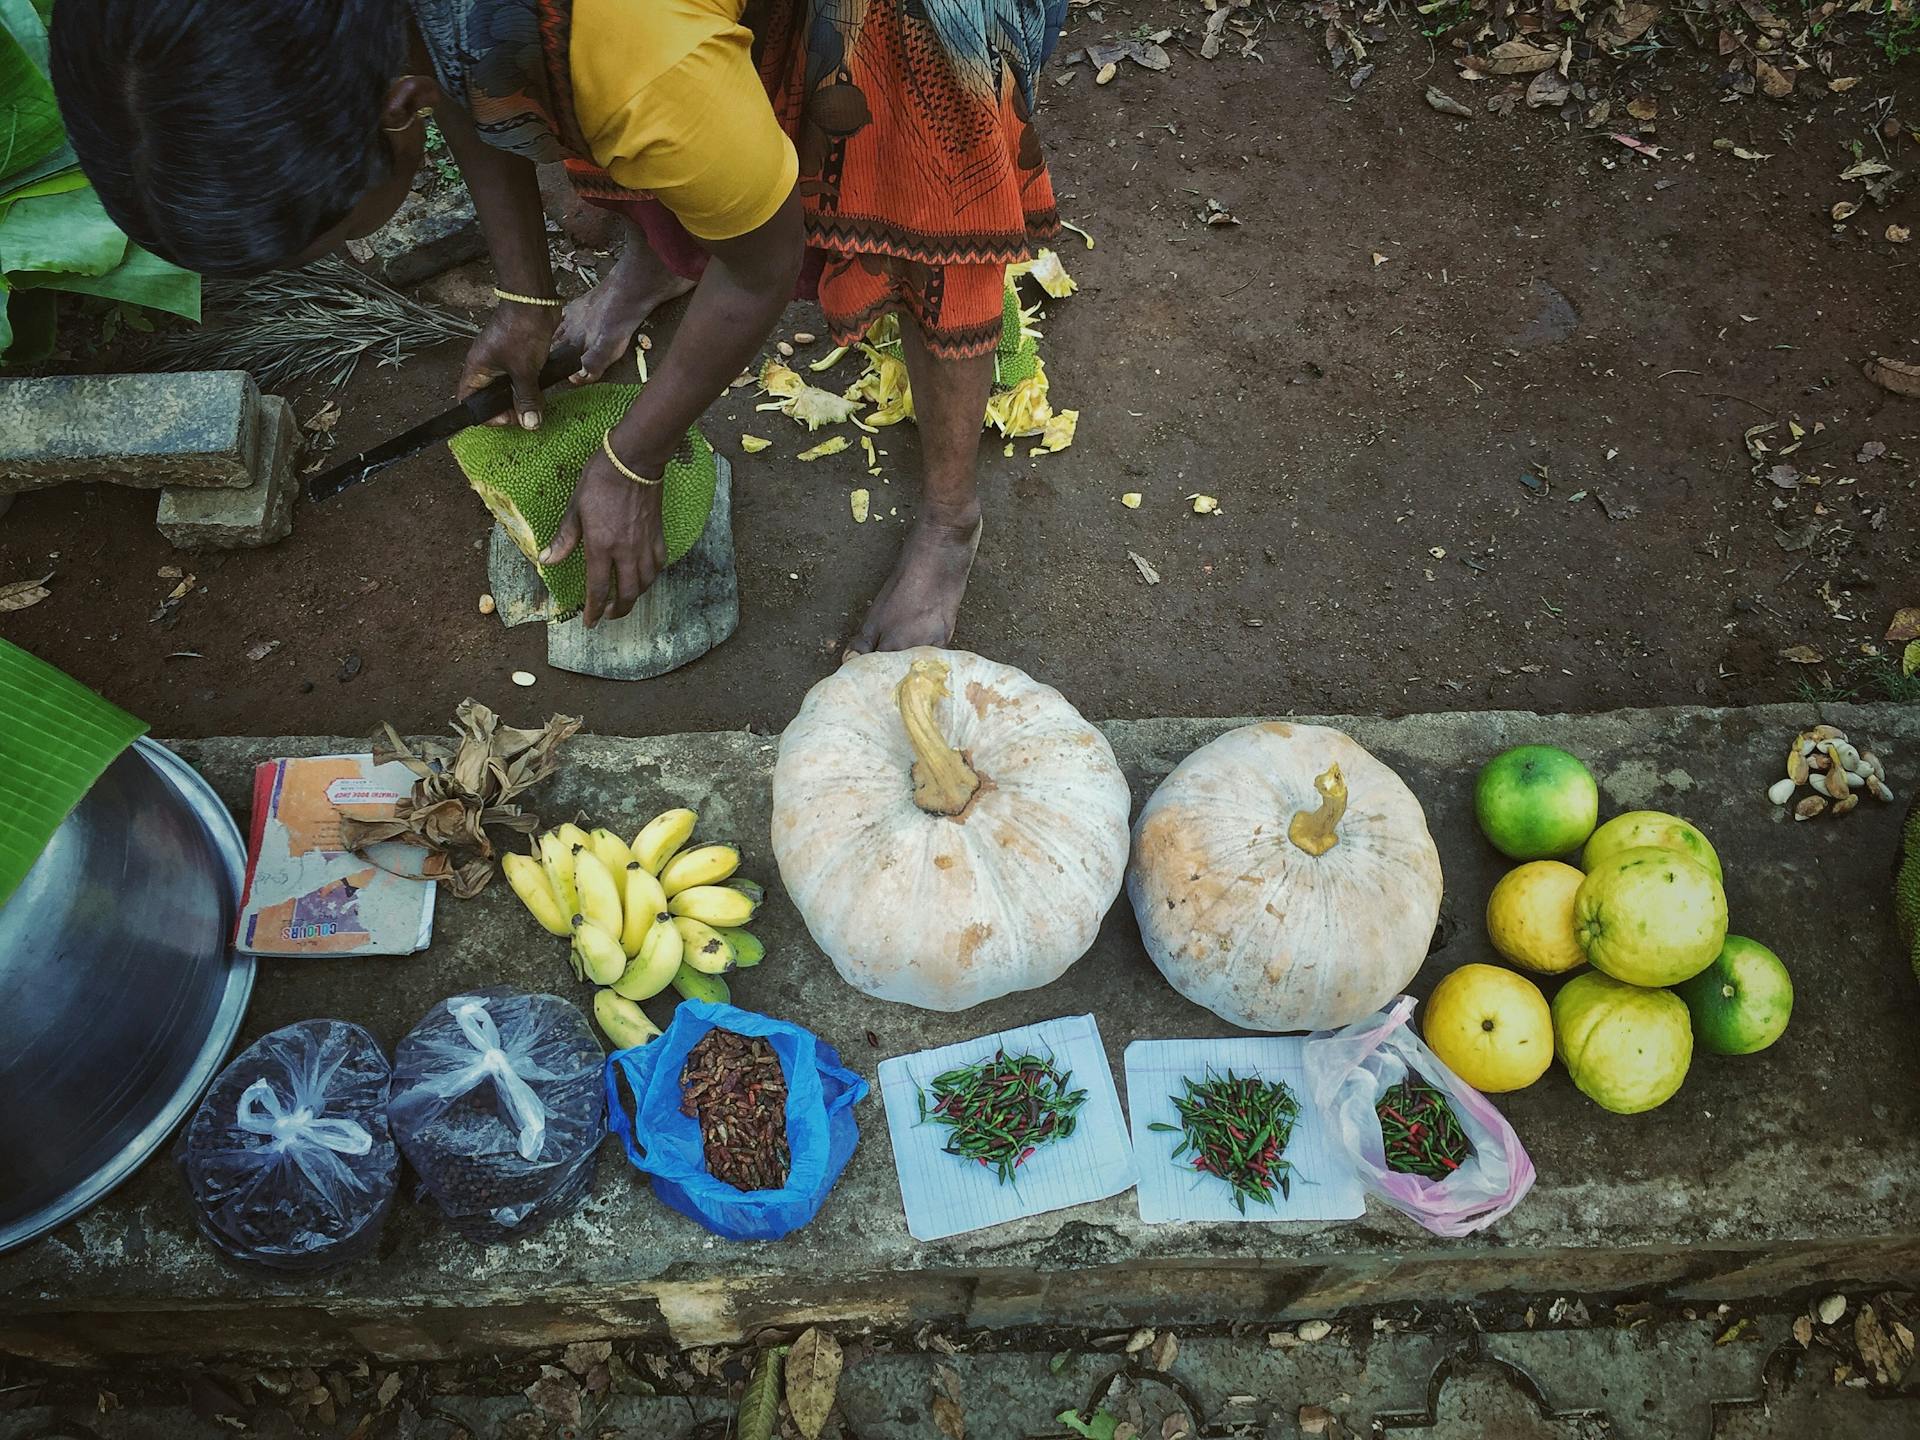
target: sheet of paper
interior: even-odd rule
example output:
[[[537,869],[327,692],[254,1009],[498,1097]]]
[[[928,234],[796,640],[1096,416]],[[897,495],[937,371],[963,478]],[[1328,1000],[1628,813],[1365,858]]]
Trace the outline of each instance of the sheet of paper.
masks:
[[[1109,1197],[1130,1188],[1137,1179],[1125,1120],[1094,1017],[1063,1017],[881,1062],[879,1078],[909,1231],[916,1240],[929,1241]],[[1046,1056],[1070,1076],[1070,1086],[1088,1091],[1072,1136],[1039,1148],[1008,1184],[1000,1183],[994,1170],[943,1152],[950,1129],[935,1122],[921,1123],[916,1098],[936,1077],[952,1069],[990,1059],[997,1050]]]
[[[1133,1042],[1123,1054],[1135,1160],[1140,1172],[1137,1206],[1144,1223],[1352,1219],[1365,1214],[1364,1190],[1333,1136],[1327,1119],[1311,1103],[1304,1073],[1304,1038],[1248,1035],[1243,1037]],[[1243,1214],[1236,1206],[1229,1185],[1192,1169],[1190,1154],[1172,1159],[1182,1135],[1149,1130],[1152,1123],[1180,1124],[1173,1097],[1185,1094],[1184,1078],[1202,1081],[1211,1073],[1223,1076],[1227,1073],[1287,1083],[1300,1104],[1300,1113],[1284,1155],[1292,1167],[1289,1195],[1282,1197],[1276,1188],[1273,1208],[1249,1201]]]

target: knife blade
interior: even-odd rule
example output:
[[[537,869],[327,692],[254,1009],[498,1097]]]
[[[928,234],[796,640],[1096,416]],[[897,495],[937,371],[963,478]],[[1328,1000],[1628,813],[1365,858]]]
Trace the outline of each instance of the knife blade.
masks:
[[[509,409],[512,400],[511,381],[504,375],[454,406],[384,442],[312,476],[306,485],[309,500],[323,502],[370,478],[389,467],[476,424],[482,424]],[[543,391],[564,381],[579,370],[580,356],[570,351],[551,354],[537,380]]]

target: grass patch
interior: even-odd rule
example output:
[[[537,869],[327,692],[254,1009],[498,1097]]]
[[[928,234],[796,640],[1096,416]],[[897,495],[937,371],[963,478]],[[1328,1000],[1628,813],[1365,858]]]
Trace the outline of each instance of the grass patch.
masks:
[[[1863,701],[1891,701],[1897,703],[1920,703],[1920,674],[1903,675],[1896,661],[1886,657],[1863,657],[1821,668],[1817,676],[1804,674],[1795,678],[1794,699],[1810,704]]]

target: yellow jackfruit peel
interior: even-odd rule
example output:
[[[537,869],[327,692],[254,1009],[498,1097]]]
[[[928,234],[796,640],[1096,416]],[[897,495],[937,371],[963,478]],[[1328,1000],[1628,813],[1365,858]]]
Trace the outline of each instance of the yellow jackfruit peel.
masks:
[[[851,442],[845,434],[838,434],[800,453],[797,458],[803,462],[810,462],[848,450]]]
[[[1048,383],[1043,363],[1036,361],[1033,373],[1010,389],[992,396],[988,402],[986,420],[1004,436],[1009,438],[1040,434],[1053,413],[1048,400]]]
[[[1077,427],[1079,411],[1070,409],[1056,412],[1046,421],[1041,433],[1038,449],[1047,452],[1059,452],[1072,444]]]
[[[1077,292],[1077,283],[1066,270],[1058,254],[1051,249],[1041,248],[1032,260],[1011,265],[1008,269],[1008,277],[1030,276],[1050,297],[1065,298]]]
[[[636,385],[597,384],[556,393],[547,406],[541,429],[529,432],[516,426],[473,426],[452,436],[447,445],[469,482],[518,549],[533,562],[551,597],[550,620],[564,620],[583,608],[585,593],[585,554],[580,546],[557,566],[540,566],[537,556],[554,538],[584,467],[599,452],[605,432],[624,416],[641,390]],[[662,516],[669,564],[681,559],[699,540],[710,514],[718,474],[713,450],[697,429],[691,429],[663,475]]]
[[[742,450],[746,453],[758,453],[770,447],[771,441],[761,437],[749,434],[742,434],[739,442]]]

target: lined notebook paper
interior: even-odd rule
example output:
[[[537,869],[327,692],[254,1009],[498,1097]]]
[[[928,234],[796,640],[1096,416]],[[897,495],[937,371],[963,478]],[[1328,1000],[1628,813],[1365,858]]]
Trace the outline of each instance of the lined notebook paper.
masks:
[[[1247,1036],[1215,1039],[1136,1041],[1126,1048],[1124,1060],[1135,1160],[1139,1170],[1138,1208],[1144,1223],[1352,1219],[1365,1214],[1364,1190],[1333,1138],[1328,1120],[1312,1105],[1304,1075],[1304,1038]],[[1181,1134],[1150,1131],[1151,1123],[1180,1124],[1172,1097],[1185,1094],[1184,1078],[1204,1080],[1210,1071],[1223,1076],[1230,1068],[1236,1076],[1286,1082],[1299,1102],[1300,1113],[1284,1157],[1294,1167],[1288,1197],[1275,1190],[1273,1208],[1250,1201],[1243,1215],[1236,1207],[1228,1184],[1193,1170],[1189,1154],[1173,1160]]]
[[[1109,1197],[1130,1188],[1137,1180],[1129,1136],[1106,1055],[1092,1014],[1060,1018],[881,1062],[879,1078],[909,1231],[916,1240],[930,1241]],[[998,1050],[1050,1056],[1061,1070],[1071,1072],[1070,1086],[1088,1091],[1072,1136],[1042,1147],[1018,1171],[1015,1181],[1001,1185],[992,1169],[943,1152],[949,1127],[920,1121],[915,1093],[926,1091],[935,1077],[953,1069],[987,1060]]]

